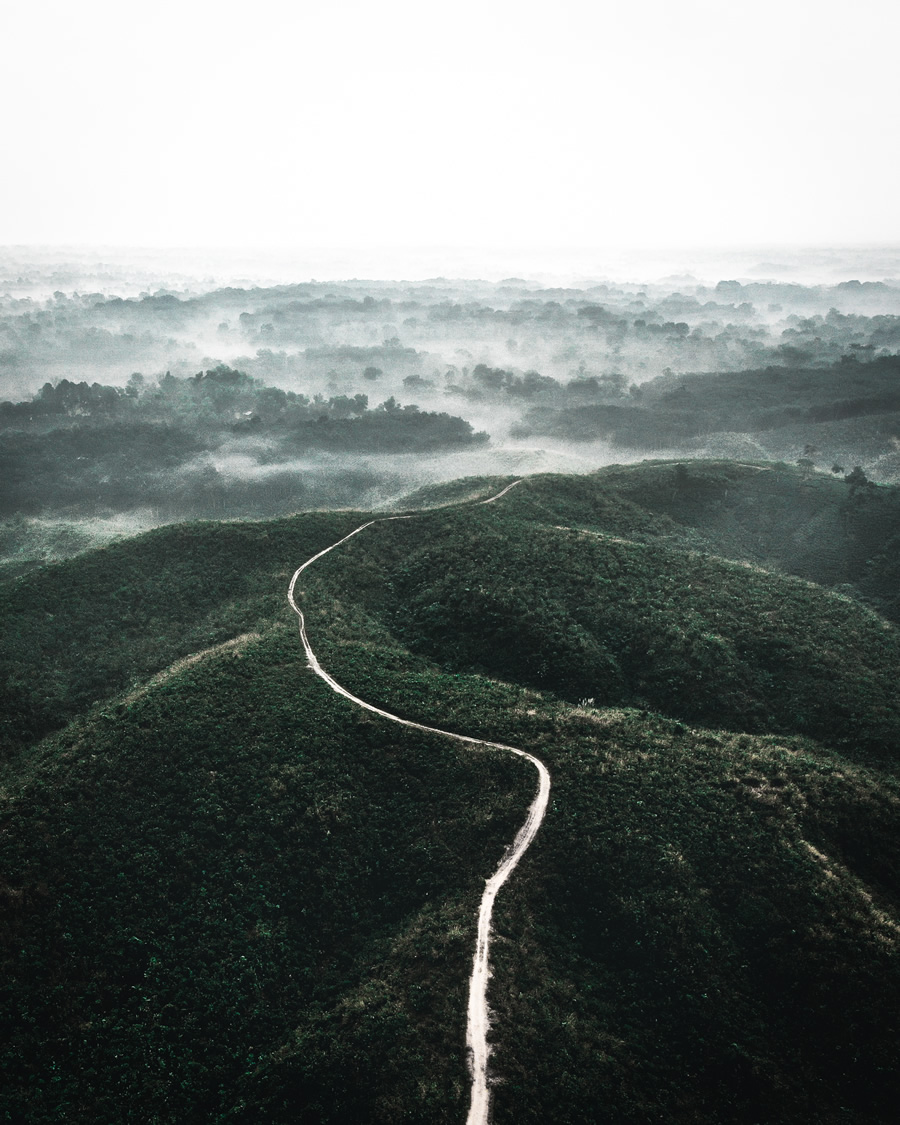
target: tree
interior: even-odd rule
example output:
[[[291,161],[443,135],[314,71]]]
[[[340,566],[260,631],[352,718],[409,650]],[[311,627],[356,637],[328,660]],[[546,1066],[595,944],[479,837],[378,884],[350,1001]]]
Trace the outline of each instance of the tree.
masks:
[[[125,390],[125,394],[132,398],[137,398],[143,393],[145,382],[144,376],[140,373],[136,372],[130,376]]]
[[[871,485],[860,466],[855,466],[851,472],[844,477],[844,481],[850,485],[850,493],[851,497],[860,489],[866,488]]]

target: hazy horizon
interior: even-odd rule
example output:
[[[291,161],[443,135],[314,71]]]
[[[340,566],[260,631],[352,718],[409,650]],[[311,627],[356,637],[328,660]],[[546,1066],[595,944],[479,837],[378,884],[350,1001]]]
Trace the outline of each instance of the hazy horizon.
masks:
[[[726,247],[660,248],[594,247],[310,247],[163,247],[18,244],[0,247],[0,294],[33,291],[33,295],[49,296],[56,288],[68,293],[90,284],[107,295],[132,296],[150,286],[178,292],[206,291],[217,286],[256,286],[329,281],[392,282],[396,281],[481,280],[494,284],[510,279],[542,287],[584,287],[607,282],[636,285],[711,286],[722,280],[772,281],[825,286],[847,281],[894,281],[900,278],[900,239],[896,244],[832,246],[753,245]]]

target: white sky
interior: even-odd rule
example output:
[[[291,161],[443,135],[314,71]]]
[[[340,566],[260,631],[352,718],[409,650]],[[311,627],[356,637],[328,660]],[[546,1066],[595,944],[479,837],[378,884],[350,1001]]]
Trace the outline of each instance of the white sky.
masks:
[[[617,2],[501,0],[333,0],[295,1],[163,0],[138,4],[120,0],[0,0],[2,131],[0,135],[0,244],[90,244],[112,246],[648,246],[900,243],[900,103],[896,67],[900,6],[895,0],[757,0],[753,3],[700,0]]]

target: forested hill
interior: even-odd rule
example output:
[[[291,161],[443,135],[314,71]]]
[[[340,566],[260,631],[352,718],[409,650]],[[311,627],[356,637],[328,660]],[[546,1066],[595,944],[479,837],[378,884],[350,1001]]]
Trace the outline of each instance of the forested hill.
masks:
[[[550,811],[531,850],[497,901],[493,953],[494,1122],[893,1122],[897,1098],[900,914],[898,490],[794,467],[730,462],[657,462],[575,476],[529,476],[494,504],[473,505],[511,481],[474,478],[422,491],[406,501],[416,518],[377,523],[304,571],[298,595],[320,661],[350,691],[410,719],[526,748],[546,762],[554,780]],[[466,1108],[465,991],[483,882],[520,826],[535,785],[528,763],[387,724],[336,696],[306,668],[285,588],[297,566],[372,517],[368,513],[320,512],[257,523],[184,523],[81,555],[2,584],[5,744],[0,815],[4,1032],[0,1107],[8,1120],[28,1122],[463,1122]]]
[[[135,373],[125,388],[65,380],[44,386],[30,401],[0,403],[0,472],[4,485],[0,498],[0,517],[44,515],[72,519],[151,508],[160,521],[205,516],[262,516],[343,501],[345,492],[357,497],[377,482],[379,475],[357,461],[361,457],[479,448],[489,439],[460,417],[401,404],[392,395],[370,408],[368,394],[308,395],[271,386],[238,370],[220,365],[183,379],[167,374],[155,382]],[[341,456],[344,464],[320,466],[329,454]]]
[[[670,450],[701,457],[716,449],[740,451],[730,454],[776,460],[781,457],[808,460],[824,469],[864,461],[879,479],[894,481],[897,461],[895,439],[900,433],[900,356],[887,354],[863,363],[852,351],[827,368],[777,364],[756,370],[667,374],[633,387],[630,396],[599,402],[584,396],[569,403],[537,403],[525,413],[515,432],[521,435],[547,435],[574,441],[606,441],[618,449],[647,451]]]

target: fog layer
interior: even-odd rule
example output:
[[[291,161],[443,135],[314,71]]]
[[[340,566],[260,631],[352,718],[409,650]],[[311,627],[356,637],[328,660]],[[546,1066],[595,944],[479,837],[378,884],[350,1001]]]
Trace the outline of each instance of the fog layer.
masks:
[[[312,508],[389,506],[420,486],[463,476],[582,470],[651,457],[801,460],[809,470],[847,474],[855,467],[873,481],[900,481],[900,281],[877,272],[900,263],[886,250],[865,260],[822,251],[814,256],[743,260],[743,277],[700,278],[685,272],[645,282],[598,278],[550,284],[548,279],[332,281],[221,285],[186,271],[151,290],[135,290],[140,281],[159,280],[163,262],[151,256],[130,263],[7,253],[0,269],[0,420],[2,431],[4,557],[17,565],[71,551],[115,532],[181,519],[263,517]],[[834,276],[853,265],[858,276]]]

